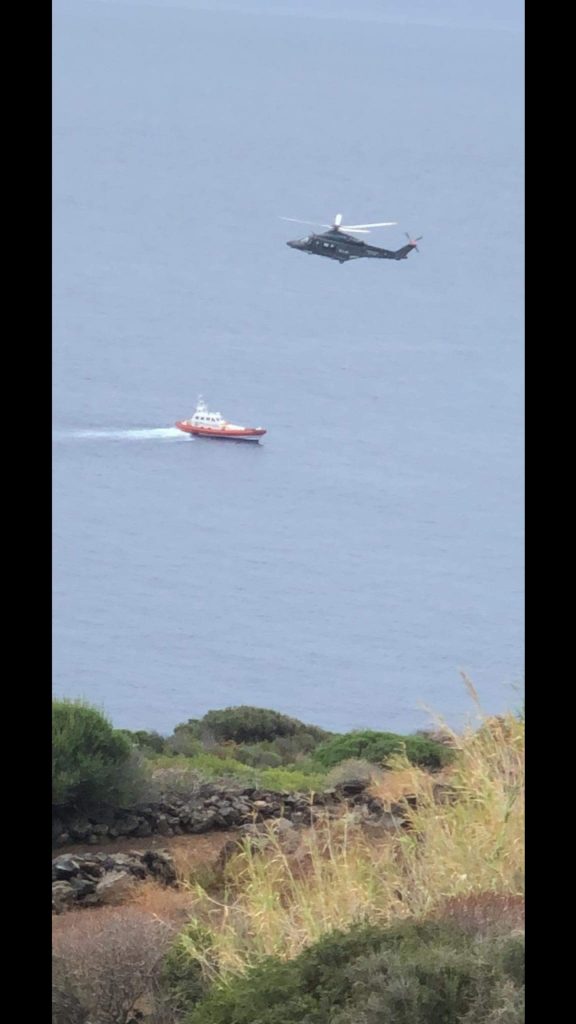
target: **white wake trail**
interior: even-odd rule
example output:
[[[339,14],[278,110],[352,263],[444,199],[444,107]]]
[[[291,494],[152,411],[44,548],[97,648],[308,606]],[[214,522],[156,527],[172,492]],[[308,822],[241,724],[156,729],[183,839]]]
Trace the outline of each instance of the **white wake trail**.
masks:
[[[182,432],[173,426],[172,428],[147,428],[123,430],[117,429],[82,430],[72,431],[65,434],[60,433],[59,438],[70,437],[82,440],[127,440],[136,441],[173,439],[179,437],[183,437]]]

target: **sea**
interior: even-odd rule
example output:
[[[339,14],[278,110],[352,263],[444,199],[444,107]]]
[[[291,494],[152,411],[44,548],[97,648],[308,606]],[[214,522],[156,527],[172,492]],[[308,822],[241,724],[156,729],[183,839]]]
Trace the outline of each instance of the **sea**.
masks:
[[[406,733],[444,720],[458,728],[481,713],[465,680],[474,685],[483,714],[496,714],[521,705],[524,663],[524,38],[523,7],[513,0],[292,0],[147,0],[55,0],[53,7],[53,691],[57,697],[82,698],[103,709],[116,726],[170,733],[176,724],[215,708],[244,704],[272,708],[336,731],[368,727]],[[357,260],[343,265],[292,250],[285,243],[315,230],[282,217],[329,225],[340,211],[345,224],[396,221],[370,234],[369,242],[396,250],[411,236],[424,236],[406,261]],[[173,427],[176,420],[192,415],[198,395],[232,422],[268,428],[260,445],[191,439]]]

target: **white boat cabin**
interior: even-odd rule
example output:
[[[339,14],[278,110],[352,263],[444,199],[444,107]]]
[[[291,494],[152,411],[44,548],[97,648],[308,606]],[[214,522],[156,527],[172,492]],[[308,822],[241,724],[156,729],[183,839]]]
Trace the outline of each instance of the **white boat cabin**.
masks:
[[[198,426],[213,427],[220,427],[225,424],[225,421],[219,412],[210,412],[201,397],[198,401],[195,412],[190,422]]]

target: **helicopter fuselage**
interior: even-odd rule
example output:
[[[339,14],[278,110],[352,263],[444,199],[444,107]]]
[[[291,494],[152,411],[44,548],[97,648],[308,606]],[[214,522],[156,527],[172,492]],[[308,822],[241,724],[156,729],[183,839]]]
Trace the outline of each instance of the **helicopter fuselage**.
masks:
[[[387,259],[397,260],[406,259],[408,254],[416,245],[409,244],[396,251],[392,251],[367,244],[337,229],[332,229],[322,234],[313,234],[304,239],[289,241],[285,243],[290,247],[309,254],[313,254],[336,260],[341,263],[351,260],[362,258]]]

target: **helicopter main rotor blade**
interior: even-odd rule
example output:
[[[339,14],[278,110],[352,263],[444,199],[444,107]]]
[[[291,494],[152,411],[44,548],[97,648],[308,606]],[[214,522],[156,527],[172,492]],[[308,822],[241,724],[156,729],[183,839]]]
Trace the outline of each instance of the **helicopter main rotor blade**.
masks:
[[[281,220],[297,223],[310,225],[318,227],[330,227],[331,225],[320,224],[319,222],[312,222],[305,220],[284,217],[280,217]]]
[[[344,228],[339,221],[335,220],[335,222],[331,224],[318,222],[312,222],[305,220],[283,217],[279,218],[285,221],[307,225],[320,228],[325,228],[333,230],[344,230]],[[363,228],[363,227],[359,226],[352,230],[362,233],[370,233]],[[347,226],[345,230],[348,230]]]
[[[398,223],[396,222],[378,222],[369,224],[349,225],[341,225],[342,230],[359,230],[368,229],[373,227],[386,226],[392,226]]]
[[[284,221],[345,232],[364,234],[370,233],[370,229],[374,227],[389,226],[394,226],[397,222],[377,222],[369,224],[346,225],[342,224],[342,214],[337,214],[332,224],[317,222],[312,222],[307,220],[284,217],[279,217]]]

